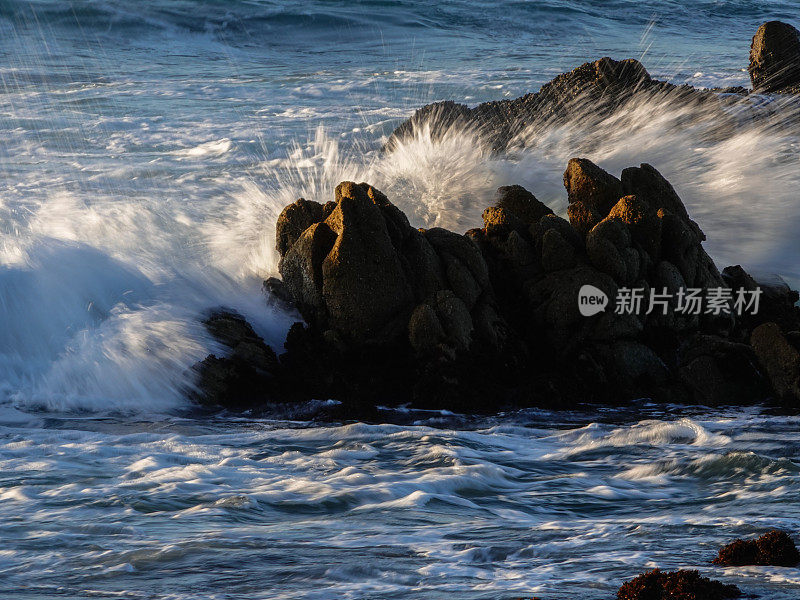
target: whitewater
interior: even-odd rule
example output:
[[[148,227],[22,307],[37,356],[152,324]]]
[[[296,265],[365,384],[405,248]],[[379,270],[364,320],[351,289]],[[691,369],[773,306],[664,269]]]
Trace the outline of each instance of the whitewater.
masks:
[[[224,305],[243,313],[270,345],[278,349],[296,316],[267,301],[260,285],[278,270],[273,224],[284,206],[300,197],[325,202],[341,180],[367,181],[388,195],[417,227],[473,228],[499,185],[521,184],[561,215],[567,208],[561,175],[569,158],[584,155],[611,172],[649,161],[670,180],[708,236],[706,247],[720,268],[733,263],[800,284],[800,138],[795,120],[749,119],[751,112],[795,114],[793,101],[754,97],[724,132],[708,116],[663,100],[623,107],[597,127],[578,122],[524,132],[507,153],[491,154],[469,132],[454,130],[436,141],[424,131],[387,154],[380,150],[392,128],[426,102],[450,98],[471,105],[533,92],[555,75],[602,56],[639,58],[655,78],[702,87],[748,85],[747,52],[754,29],[768,18],[797,22],[800,14],[792,1],[641,1],[453,2],[432,8],[421,2],[148,1],[5,1],[0,4],[0,489],[0,594],[5,598],[513,598],[611,598],[622,581],[649,567],[695,567],[724,581],[732,575],[708,564],[721,543],[776,527],[798,532],[799,420],[757,409],[656,407],[643,400],[631,408],[570,413],[530,411],[487,418],[441,413],[408,413],[408,425],[318,424],[198,414],[186,398],[194,383],[191,366],[218,348],[199,322],[207,310]],[[751,567],[736,581],[743,590],[782,600],[800,596],[800,570]]]

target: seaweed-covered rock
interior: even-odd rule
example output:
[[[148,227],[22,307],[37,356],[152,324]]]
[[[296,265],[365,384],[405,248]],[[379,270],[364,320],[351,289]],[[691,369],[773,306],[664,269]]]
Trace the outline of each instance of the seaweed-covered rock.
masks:
[[[758,92],[800,92],[800,32],[792,25],[778,21],[770,21],[760,26],[752,40],[750,55],[749,71],[754,90]]]
[[[655,569],[623,584],[617,594],[617,600],[722,600],[741,597],[741,591],[734,585],[729,585],[702,577],[697,570],[683,570],[672,572],[665,572]]]
[[[756,539],[748,540],[737,539],[720,549],[718,556],[712,562],[721,566],[743,566],[752,565],[771,566],[794,567],[800,564],[800,553],[791,537],[783,531],[773,530]]]

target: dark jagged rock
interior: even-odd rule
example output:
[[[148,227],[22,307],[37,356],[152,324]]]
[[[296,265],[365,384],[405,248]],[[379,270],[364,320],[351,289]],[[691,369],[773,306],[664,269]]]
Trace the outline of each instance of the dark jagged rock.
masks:
[[[713,118],[716,132],[724,132],[733,121],[725,109],[751,92],[743,87],[700,89],[653,79],[642,64],[635,59],[617,60],[606,57],[585,63],[569,72],[560,74],[537,91],[512,100],[491,101],[471,107],[451,101],[436,102],[422,107],[393,131],[383,149],[390,152],[405,140],[419,136],[438,140],[449,133],[465,131],[476,134],[479,141],[495,151],[501,151],[512,145],[523,145],[526,129],[581,121],[588,126],[601,121],[630,102],[667,99],[672,107],[686,106],[701,107]],[[761,25],[751,43],[749,71],[755,93],[800,93],[800,37],[797,29],[786,23],[772,21]],[[572,211],[589,213],[591,207],[575,206]],[[625,194],[642,195],[633,190]],[[668,205],[663,207],[670,212],[675,213]]]
[[[491,385],[502,385],[502,376],[513,362],[514,352],[502,353],[509,343],[509,328],[497,308],[487,266],[480,251],[469,238],[443,229],[415,230],[403,215],[382,193],[368,185],[345,182],[337,186],[335,206],[324,221],[311,224],[283,254],[279,267],[287,288],[307,322],[308,329],[293,330],[282,360],[308,382],[318,383],[314,392],[358,403],[364,399],[388,401],[382,389],[391,386],[399,401],[412,401],[418,406],[452,407],[459,394],[463,405],[478,404],[469,398],[491,393]],[[523,195],[521,188],[499,196],[497,211],[515,210],[525,218],[547,209],[534,198]],[[285,211],[284,228],[291,230],[307,222],[304,211]],[[492,377],[470,366],[479,354],[487,367],[494,365]],[[418,377],[430,382],[428,386],[419,386]],[[324,361],[315,360],[314,355],[326,356]]]
[[[600,219],[587,232],[585,222],[563,220],[521,186],[500,187],[494,204],[483,213],[484,226],[461,235],[439,228],[416,230],[384,194],[365,183],[342,182],[336,189],[336,201],[321,205],[301,200],[284,210],[277,228],[282,280],[264,282],[272,296],[296,307],[306,321],[292,326],[279,359],[239,316],[222,312],[206,321],[210,332],[231,351],[223,359],[212,355],[199,365],[201,401],[233,408],[330,398],[341,402],[337,414],[374,419],[376,405],[412,404],[417,407],[488,413],[519,405],[570,406],[582,402],[620,403],[640,397],[708,405],[757,403],[771,395],[782,405],[800,406],[800,312],[794,304],[799,296],[780,281],[758,283],[740,267],[729,267],[721,275],[701,244],[705,238],[671,185],[650,165],[628,168],[619,180],[586,159],[574,159],[568,166],[564,183],[572,205],[586,206]],[[763,312],[740,315],[682,314],[676,298],[688,289],[726,287],[761,292]],[[577,301],[583,286],[591,286],[607,297],[606,309],[585,317]],[[615,310],[620,292],[641,289],[642,304],[636,310]],[[649,290],[673,294],[658,310],[648,310]]]
[[[653,79],[639,61],[632,59],[618,61],[605,57],[598,60],[586,63],[567,73],[561,74],[541,87],[540,92],[527,94],[516,99],[487,102],[472,108],[451,101],[439,102],[422,107],[394,130],[384,147],[385,151],[391,151],[404,140],[420,135],[430,135],[434,141],[453,131],[472,131],[489,147],[496,151],[504,150],[527,127],[556,124],[583,119],[599,121],[630,100],[637,98],[651,98],[669,94],[673,103],[692,103],[718,109],[721,101],[719,94],[711,91],[697,90],[689,86],[679,86]],[[718,116],[722,123],[726,121],[724,112],[719,109]]]
[[[771,566],[794,567],[800,564],[800,553],[790,536],[783,531],[773,530],[756,539],[750,540],[737,539],[720,549],[718,556],[712,562],[721,566],[743,566],[752,565]]]
[[[800,33],[794,26],[778,21],[770,21],[760,26],[752,40],[750,55],[749,71],[754,91],[763,93],[786,92],[800,93]]]
[[[260,338],[242,316],[228,310],[219,310],[212,313],[204,322],[208,331],[219,343],[228,348],[229,354],[223,357],[210,355],[195,367],[198,372],[197,399],[201,404],[222,407],[237,410],[251,408],[262,403],[267,399],[279,395],[279,389],[276,384],[275,375],[280,369],[279,361],[273,350]]]
[[[800,308],[796,304],[800,299],[800,295],[797,291],[793,290],[781,279],[776,277],[769,281],[757,281],[739,265],[726,267],[721,274],[726,283],[731,289],[753,291],[760,290],[757,312],[746,312],[739,321],[735,335],[747,342],[745,336],[759,325],[769,322],[777,323],[782,332],[800,331]]]
[[[770,393],[781,404],[800,407],[800,296],[781,281],[758,282],[739,266],[720,272],[703,247],[706,237],[668,181],[649,163],[624,169],[619,178],[585,158],[573,158],[564,172],[568,221],[556,215],[528,190],[516,185],[499,187],[494,203],[483,212],[483,225],[462,235],[439,228],[415,229],[385,195],[366,183],[342,182],[333,201],[322,204],[301,199],[283,209],[275,228],[281,280],[272,278],[263,284],[270,302],[298,310],[305,322],[292,326],[279,359],[239,316],[220,312],[206,322],[208,329],[229,351],[224,357],[210,356],[198,366],[200,402],[238,408],[271,403],[333,398],[341,402],[338,414],[372,419],[376,403],[484,412],[525,405],[569,406],[582,401],[622,402],[643,396],[665,401],[710,404],[761,402]],[[422,108],[396,129],[385,146],[390,150],[406,138],[424,134],[436,140],[452,131],[471,131],[496,152],[508,147],[529,126],[565,123],[576,119],[591,127],[630,102],[669,96],[670,104],[700,106],[722,129],[733,117],[722,109],[744,90],[701,91],[654,80],[638,61],[602,58],[556,77],[537,93],[473,107],[443,101]],[[758,91],[792,90],[799,53],[796,29],[768,22],[753,41],[751,72]],[[741,315],[682,314],[675,298],[688,288],[727,288],[761,293],[760,311]],[[577,302],[582,287],[591,286],[607,297],[606,309],[584,317]],[[641,290],[643,306],[634,311],[614,311],[615,305],[630,288]],[[673,295],[658,311],[647,310],[650,291]]]
[[[697,570],[683,570],[672,572],[665,572],[655,569],[623,584],[617,594],[617,600],[722,600],[741,597],[741,591],[734,585],[728,585],[702,577]]]
[[[623,195],[633,195],[657,210],[662,209],[678,217],[691,226],[703,242],[705,237],[700,229],[690,218],[682,201],[670,183],[651,165],[644,163],[637,167],[630,167],[623,170],[620,178],[623,191]]]

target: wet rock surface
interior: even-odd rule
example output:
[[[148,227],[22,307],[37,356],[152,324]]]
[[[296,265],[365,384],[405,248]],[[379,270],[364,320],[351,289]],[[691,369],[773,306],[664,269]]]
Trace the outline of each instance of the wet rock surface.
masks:
[[[617,595],[617,600],[721,600],[741,597],[741,591],[734,585],[728,585],[701,576],[697,570],[684,570],[672,572],[665,572],[655,569],[623,584]]]
[[[800,405],[800,311],[794,304],[798,295],[779,281],[759,285],[740,265],[719,271],[703,247],[704,234],[689,216],[677,192],[651,164],[625,169],[619,179],[583,157],[568,163],[563,179],[570,204],[588,207],[596,223],[559,218],[531,192],[519,186],[500,187],[493,204],[483,213],[484,226],[463,235],[439,228],[415,229],[383,193],[366,183],[343,182],[336,188],[335,201],[322,205],[301,200],[285,208],[277,224],[281,279],[264,282],[272,301],[295,306],[305,321],[292,326],[280,356],[269,350],[240,317],[222,312],[205,321],[210,333],[231,351],[226,357],[210,356],[199,368],[203,402],[233,408],[333,398],[351,415],[368,417],[378,404],[489,413],[520,406],[570,407],[585,402],[620,404],[643,396],[659,401],[713,405],[758,403],[769,399],[789,407]],[[684,310],[690,290],[728,295],[721,309]],[[586,285],[607,299],[605,307],[585,315],[578,299]],[[759,293],[760,310],[736,313],[733,302],[737,292]]]
[[[771,21],[762,25],[753,37],[750,54],[750,61],[748,69],[754,90],[763,93],[787,92],[794,93],[800,92],[800,32],[792,25],[778,21]]]
[[[473,107],[451,101],[436,102],[422,107],[393,131],[383,149],[391,150],[405,139],[429,132],[434,140],[445,136],[451,131],[472,131],[487,145],[498,152],[525,143],[523,134],[526,129],[580,120],[587,123],[598,122],[620,107],[631,101],[665,99],[675,106],[685,104],[704,107],[723,129],[730,120],[726,108],[738,99],[750,93],[800,93],[800,34],[793,25],[777,21],[763,23],[754,36],[751,44],[749,68],[753,90],[737,87],[707,90],[655,80],[640,62],[634,59],[617,60],[607,57],[583,64],[568,73],[563,73],[541,87],[539,91],[511,100],[490,101]],[[590,208],[585,205],[577,205],[571,209],[575,212]]]
[[[747,565],[793,567],[800,565],[800,554],[794,542],[787,533],[777,530],[773,530],[756,539],[748,540],[737,539],[720,550],[718,555],[712,563],[722,566],[749,566]]]
[[[452,101],[438,102],[424,106],[394,130],[384,147],[385,151],[394,149],[401,140],[429,132],[434,140],[445,136],[451,131],[472,131],[492,149],[500,151],[520,141],[516,137],[530,127],[565,123],[572,120],[599,121],[621,105],[635,98],[655,98],[669,95],[671,102],[696,104],[707,106],[712,110],[720,109],[725,102],[718,94],[684,85],[680,86],[653,79],[641,63],[635,59],[617,60],[606,57],[586,63],[567,73],[561,74],[537,91],[515,99],[487,102],[472,108]],[[723,122],[726,118],[724,111],[718,110],[718,116]]]
[[[643,396],[657,401],[713,405],[772,402],[791,409],[800,406],[800,296],[780,280],[757,281],[739,265],[719,270],[703,247],[706,235],[688,213],[677,191],[655,167],[646,163],[611,174],[584,156],[567,163],[563,178],[568,204],[566,219],[556,215],[529,190],[517,185],[502,186],[483,214],[483,226],[462,234],[439,228],[416,229],[388,197],[368,183],[342,182],[326,204],[300,199],[286,207],[276,222],[276,241],[281,279],[271,278],[263,286],[273,304],[298,311],[304,320],[291,327],[283,348],[273,353],[239,317],[220,312],[205,323],[227,352],[210,356],[198,366],[200,401],[232,408],[257,408],[271,403],[334,399],[352,415],[370,415],[376,404],[490,413],[520,406],[570,407],[583,402],[619,404]],[[703,103],[725,121],[719,94],[655,81],[638,61],[603,58],[556,77],[537,93],[471,108],[448,101],[423,107],[392,134],[386,148],[426,127],[436,139],[452,127],[475,130],[494,150],[502,150],[527,125],[582,117],[599,119],[628,100],[644,94],[670,94],[670,102]],[[751,72],[759,90],[791,83],[796,30],[786,24],[766,23],[754,38]],[[605,298],[605,308],[587,313],[578,301],[584,288]],[[690,310],[693,289],[706,299],[716,289],[718,310]],[[757,310],[733,310],[741,290],[757,298]],[[776,84],[776,68],[785,79]]]

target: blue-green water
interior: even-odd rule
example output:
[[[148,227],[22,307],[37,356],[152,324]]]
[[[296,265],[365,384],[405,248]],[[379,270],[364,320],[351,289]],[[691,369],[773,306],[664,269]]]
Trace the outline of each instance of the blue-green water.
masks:
[[[277,348],[295,316],[265,305],[259,282],[275,272],[274,221],[284,205],[301,196],[326,202],[341,179],[366,180],[383,190],[419,226],[440,225],[463,231],[476,224],[498,185],[523,184],[559,213],[567,204],[560,176],[569,157],[583,154],[613,172],[649,161],[671,180],[710,239],[706,245],[720,267],[734,263],[799,282],[800,169],[796,126],[746,122],[722,135],[706,115],[662,101],[625,106],[597,127],[578,123],[525,133],[526,148],[492,156],[466,131],[434,141],[424,134],[386,155],[378,152],[387,134],[419,105],[450,98],[470,104],[520,96],[561,72],[602,56],[639,58],[655,77],[702,87],[745,85],[750,38],[761,21],[800,18],[795,2],[717,1],[426,2],[108,1],[0,1],[0,360],[0,596],[11,598],[503,598],[535,593],[544,598],[611,598],[621,581],[649,567],[697,566],[769,598],[791,600],[800,591],[800,570],[761,568],[724,572],[707,565],[721,542],[777,525],[797,532],[798,421],[737,411],[509,415],[498,420],[422,419],[418,426],[316,426],[187,417],[191,365],[216,348],[197,321],[203,310],[222,304],[240,309]]]

